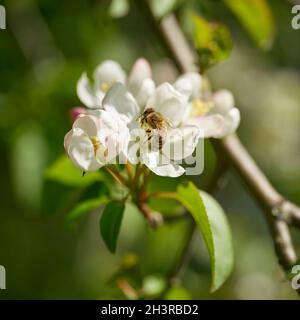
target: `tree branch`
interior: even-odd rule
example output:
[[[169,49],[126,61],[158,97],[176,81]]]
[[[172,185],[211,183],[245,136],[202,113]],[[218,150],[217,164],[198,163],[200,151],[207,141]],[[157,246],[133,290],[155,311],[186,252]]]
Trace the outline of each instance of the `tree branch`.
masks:
[[[235,168],[251,193],[256,199],[262,208],[270,228],[276,251],[280,263],[286,271],[295,263],[297,259],[287,222],[290,221],[290,211],[287,211],[288,206],[287,205],[289,202],[282,197],[274,188],[263,173],[256,164],[236,135],[231,135],[221,141],[214,141],[214,144],[217,144]]]
[[[288,270],[297,260],[290,233],[288,223],[300,228],[300,208],[287,200],[274,188],[252,158],[240,141],[237,135],[234,134],[221,140],[212,140],[213,145],[218,153],[227,158],[229,162],[237,171],[245,184],[261,206],[270,229],[276,252],[278,259],[284,270]],[[162,44],[180,72],[199,71],[196,65],[195,53],[190,47],[174,15],[171,15],[165,18],[158,24],[152,12],[147,0],[136,0],[135,3],[145,15]]]

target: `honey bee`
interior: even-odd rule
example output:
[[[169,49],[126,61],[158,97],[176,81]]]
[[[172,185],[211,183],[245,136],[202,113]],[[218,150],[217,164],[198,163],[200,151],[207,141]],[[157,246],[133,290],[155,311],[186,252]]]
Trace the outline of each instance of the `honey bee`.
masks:
[[[171,125],[168,120],[165,119],[162,114],[156,111],[152,108],[147,108],[143,113],[138,119],[140,125],[145,131],[148,137],[147,142],[156,150],[161,150],[166,138],[168,129],[172,126]]]

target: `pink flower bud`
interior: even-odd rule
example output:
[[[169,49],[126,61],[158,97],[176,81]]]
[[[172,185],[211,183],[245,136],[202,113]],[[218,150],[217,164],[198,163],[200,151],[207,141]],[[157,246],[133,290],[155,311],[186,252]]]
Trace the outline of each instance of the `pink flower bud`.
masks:
[[[70,110],[69,114],[72,121],[72,122],[76,120],[79,116],[84,115],[88,112],[87,111],[85,108],[81,107],[74,107]]]

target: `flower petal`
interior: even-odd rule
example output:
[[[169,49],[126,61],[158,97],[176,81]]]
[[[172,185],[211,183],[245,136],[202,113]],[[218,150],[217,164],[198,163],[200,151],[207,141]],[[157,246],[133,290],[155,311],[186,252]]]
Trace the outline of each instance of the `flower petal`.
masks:
[[[71,140],[73,132],[72,128],[65,136],[64,139],[64,149],[67,154],[68,152],[68,151]]]
[[[155,84],[153,80],[149,78],[143,81],[141,86],[139,89],[139,90],[136,95],[134,94],[135,97],[138,104],[140,108],[144,108],[148,100],[155,90]]]
[[[94,72],[94,77],[96,89],[103,91],[107,91],[115,82],[125,83],[126,75],[124,71],[118,63],[114,61],[111,60],[107,60],[102,63],[98,65]]]
[[[148,137],[144,130],[139,127],[137,127],[130,130],[130,141],[128,145],[127,157],[129,162],[133,163],[131,164],[136,164],[144,161],[141,161],[142,156],[147,153],[148,149]]]
[[[94,116],[90,115],[85,115],[76,119],[73,125],[73,129],[75,128],[79,128],[83,131],[89,136],[91,137],[93,136],[97,136],[98,132],[100,128],[100,124],[99,119]]]
[[[226,135],[230,134],[236,131],[240,123],[240,112],[238,108],[232,108],[228,113],[226,116],[227,128],[227,132],[224,134]]]
[[[192,99],[199,98],[201,91],[202,79],[201,75],[195,72],[189,72],[179,77],[175,83],[174,84],[174,88],[181,93],[188,96]]]
[[[77,83],[77,94],[79,98],[84,105],[89,108],[96,108],[100,106],[101,101],[98,100],[91,85],[90,81],[88,78],[86,73],[83,73]]]
[[[185,169],[181,166],[176,164],[168,164],[170,165],[165,165],[154,167],[150,167],[148,166],[151,171],[160,176],[177,177],[178,177],[184,174],[185,173]]]
[[[175,160],[181,160],[186,158],[192,154],[195,149],[197,145],[200,134],[199,128],[196,126],[185,126],[177,129],[171,130],[161,151],[169,158]]]
[[[240,122],[240,111],[236,108],[232,108],[227,114],[223,116],[220,114],[214,114],[202,117],[192,119],[190,123],[197,124],[202,131],[203,129],[204,137],[207,138],[211,137],[214,138],[222,138],[227,135],[233,133],[237,128]]]
[[[122,119],[127,122],[127,123],[136,118],[139,112],[139,108],[135,100],[131,94],[127,90],[125,86],[120,83],[116,83],[109,91],[106,95],[103,101],[103,105],[104,109],[115,114],[119,114]]]
[[[70,138],[67,152],[74,165],[80,169],[84,171],[94,171],[98,170],[102,165],[96,161],[94,152],[94,148],[92,143],[88,136],[82,129],[78,128],[74,128],[72,131],[72,135]]]
[[[217,137],[219,137],[220,134],[223,130],[224,117],[219,114],[214,114],[216,115],[212,115],[201,117],[195,117],[190,119],[189,124],[192,124],[200,126],[199,127],[202,131],[204,135],[204,138]]]
[[[161,113],[171,124],[171,125],[175,127],[179,125],[182,120],[186,110],[187,102],[188,98],[177,91],[173,87],[173,86],[168,83],[164,83],[157,87],[154,93],[150,98],[147,103],[146,108],[152,108],[157,111]]]
[[[146,59],[142,58],[140,58],[135,62],[129,75],[127,83],[129,91],[135,96],[136,96],[145,79],[151,79],[152,77],[152,72],[151,67],[149,63]]]
[[[146,152],[141,154],[141,162],[145,164],[148,168],[156,174],[162,176],[177,177],[181,175],[185,172],[185,169],[179,165],[174,163],[168,158],[165,155],[158,151],[154,151],[152,152]]]
[[[232,93],[228,90],[219,90],[212,96],[215,106],[212,110],[212,113],[217,113],[226,114],[230,109],[234,108],[234,98]]]
[[[107,155],[107,161],[111,161],[113,159],[121,153],[125,155],[127,154],[127,150],[130,137],[129,130],[125,123],[118,117],[113,116],[113,115],[106,111],[102,110],[99,116],[100,116],[101,129],[98,134],[99,139],[101,143],[105,146]]]

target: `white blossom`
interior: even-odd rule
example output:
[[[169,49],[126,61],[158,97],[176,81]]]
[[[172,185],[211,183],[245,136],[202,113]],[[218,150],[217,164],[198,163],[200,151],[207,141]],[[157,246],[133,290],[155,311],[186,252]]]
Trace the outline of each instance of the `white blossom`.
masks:
[[[205,137],[221,138],[233,132],[238,128],[240,121],[240,111],[235,107],[233,95],[229,90],[220,90],[213,94],[203,89],[203,80],[199,74],[194,72],[183,74],[174,84],[174,87],[182,93],[189,96],[189,102],[186,109],[185,120],[188,123],[198,125],[203,131]]]
[[[103,103],[103,107],[106,111],[119,114],[131,130],[131,141],[128,153],[128,160],[133,163],[141,162],[158,175],[176,177],[182,175],[185,171],[183,167],[178,162],[192,154],[197,144],[199,135],[199,130],[197,126],[190,125],[182,126],[182,120],[186,111],[186,106],[188,101],[188,97],[175,90],[171,84],[168,83],[160,84],[148,99],[144,107],[137,103],[131,93],[127,91],[124,85],[119,83],[114,85],[104,98]]]
[[[139,105],[144,105],[149,97],[156,88],[152,79],[152,73],[151,68],[147,60],[140,58],[134,64],[128,78],[125,72],[117,62],[110,60],[105,61],[96,67],[93,76],[94,81],[92,84],[86,73],[83,73],[77,84],[77,92],[78,96],[82,102],[87,108],[96,109],[101,108],[103,100],[106,94],[116,82],[124,84],[136,99]]]
[[[75,166],[84,171],[95,171],[112,161],[117,156],[122,153],[126,154],[129,137],[129,133],[127,127],[116,117],[112,117],[107,111],[101,111],[98,118],[92,115],[83,115],[78,117],[75,121],[71,130],[65,135],[64,144],[65,150]]]
[[[204,89],[204,81],[198,73],[192,72],[180,76],[174,84],[164,83],[155,88],[149,63],[144,59],[138,59],[133,66],[128,77],[119,64],[110,60],[104,62],[97,67],[94,73],[94,81],[92,85],[85,72],[80,78],[77,85],[78,96],[87,108],[86,112],[79,108],[75,108],[72,114],[76,119],[72,129],[65,137],[65,149],[75,166],[85,171],[95,171],[121,154],[131,162],[136,163],[141,162],[158,175],[176,177],[182,175],[185,171],[182,165],[182,160],[192,155],[197,145],[201,133],[202,137],[221,138],[235,131],[240,123],[240,114],[238,109],[234,107],[234,97],[228,90],[222,90],[212,93]]]

